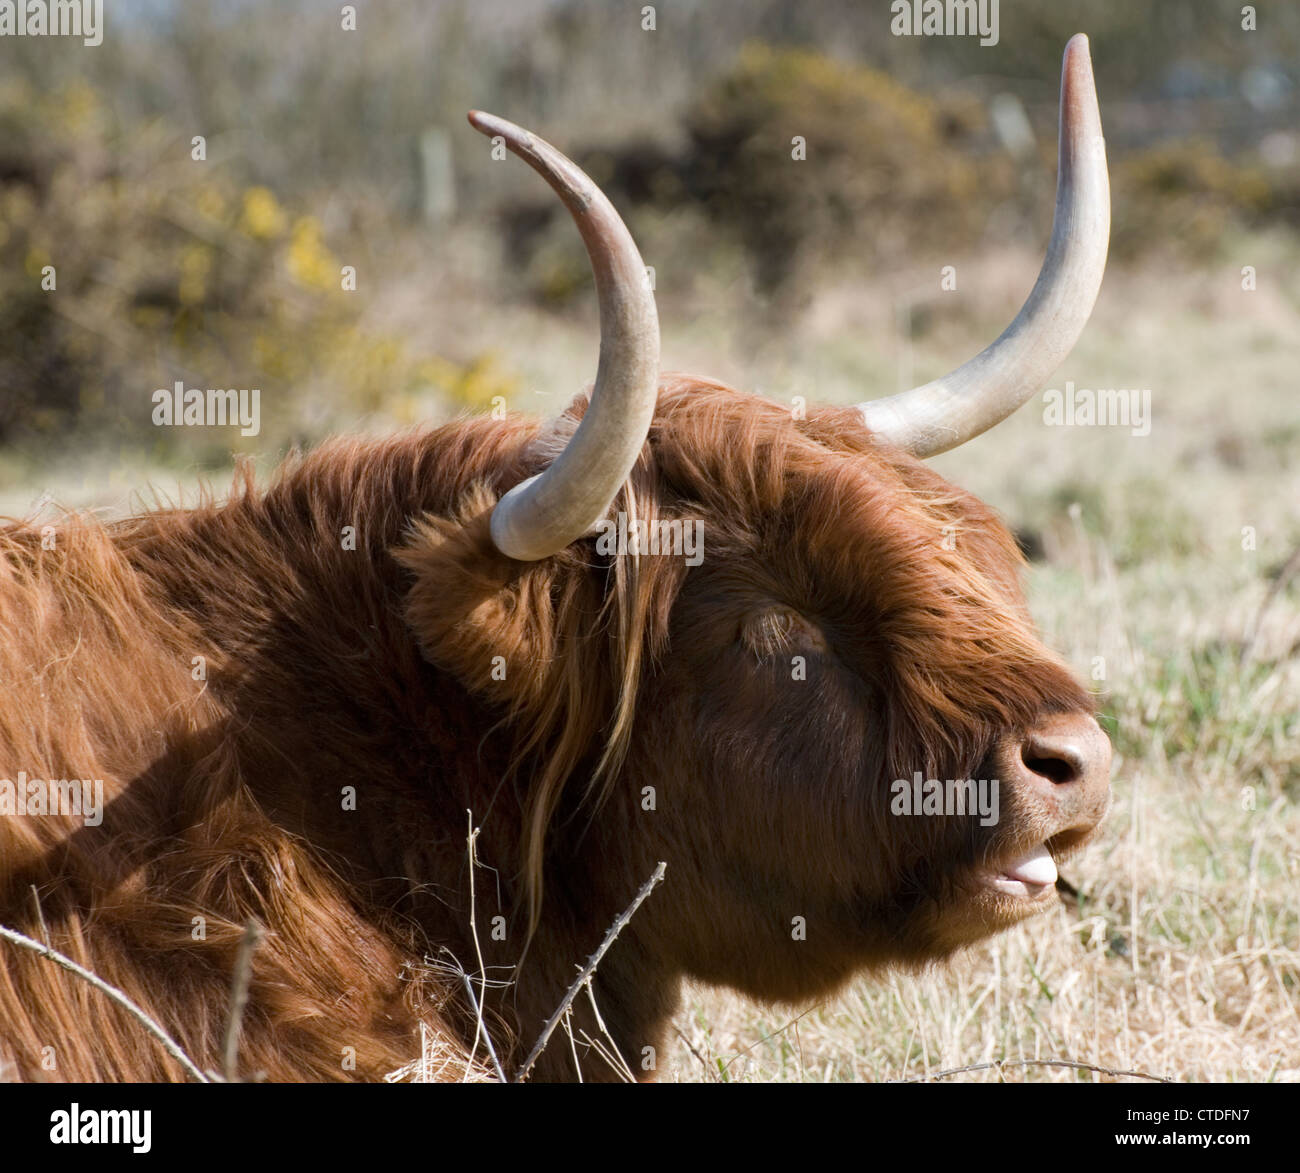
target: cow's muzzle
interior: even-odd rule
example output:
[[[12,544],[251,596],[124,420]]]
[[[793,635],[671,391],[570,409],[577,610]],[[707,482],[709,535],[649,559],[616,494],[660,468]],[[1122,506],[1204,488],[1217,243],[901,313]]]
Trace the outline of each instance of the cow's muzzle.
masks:
[[[1057,880],[1056,862],[1090,838],[1108,809],[1111,744],[1093,716],[1077,712],[1048,714],[1023,736],[1005,738],[995,752],[996,767],[1003,786],[1013,795],[1019,822],[1035,828],[1031,840],[1003,855],[990,870],[989,881],[994,890],[1006,896],[1034,899],[1046,898]]]

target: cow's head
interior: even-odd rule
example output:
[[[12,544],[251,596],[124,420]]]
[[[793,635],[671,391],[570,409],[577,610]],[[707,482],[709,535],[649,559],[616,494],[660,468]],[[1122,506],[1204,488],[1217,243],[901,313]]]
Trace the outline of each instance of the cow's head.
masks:
[[[522,483],[476,485],[454,514],[426,520],[401,556],[415,577],[407,614],[429,658],[501,707],[528,760],[529,820],[522,857],[536,917],[549,845],[562,825],[569,868],[630,893],[655,859],[668,859],[676,899],[653,902],[638,918],[644,936],[686,972],[768,997],[793,998],[831,986],[866,963],[931,960],[1048,905],[1054,897],[1055,862],[1090,837],[1107,807],[1110,749],[1087,694],[1033,633],[1019,585],[1021,560],[1012,537],[988,507],[944,481],[920,461],[988,429],[1031,396],[1071,348],[1092,308],[1104,265],[1110,215],[1105,159],[1086,40],[1078,36],[1065,50],[1057,211],[1046,264],[1021,314],[993,345],[948,377],[885,401],[802,413],[698,379],[658,377],[658,325],[641,258],[613,208],[573,163],[523,129],[483,114],[470,120],[532,164],[560,194],[579,224],[596,272],[602,330],[600,365],[592,396],[519,446],[511,466]],[[647,551],[651,533],[682,546],[667,554]]]

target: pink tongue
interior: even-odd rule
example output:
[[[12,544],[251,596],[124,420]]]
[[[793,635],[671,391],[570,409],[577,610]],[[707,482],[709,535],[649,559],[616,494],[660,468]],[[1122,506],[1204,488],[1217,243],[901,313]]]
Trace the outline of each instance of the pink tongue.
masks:
[[[1058,875],[1054,861],[1044,845],[1040,845],[1029,854],[1006,868],[1003,874],[1011,879],[1034,885],[1050,885],[1055,883]]]

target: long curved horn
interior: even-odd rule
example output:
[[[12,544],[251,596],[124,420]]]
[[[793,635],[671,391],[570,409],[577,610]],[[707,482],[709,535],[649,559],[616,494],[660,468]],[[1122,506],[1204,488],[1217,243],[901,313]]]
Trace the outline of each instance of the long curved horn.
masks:
[[[885,440],[922,458],[949,450],[1000,422],[1033,395],[1071,351],[1089,318],[1102,278],[1108,247],[1110,208],[1107,164],[1087,37],[1080,33],[1069,40],[1064,53],[1060,105],[1058,181],[1053,227],[1046,258],[1034,287],[1013,323],[986,349],[948,375],[907,392],[859,405],[869,428]]]
[[[642,258],[625,225],[604,194],[575,164],[548,143],[511,122],[480,111],[469,112],[470,124],[489,137],[501,136],[507,147],[546,179],[570,211],[586,246],[597,289],[601,338],[597,374],[588,409],[562,454],[543,472],[513,487],[496,505],[489,524],[492,540],[502,554],[526,562],[551,556],[594,528],[624,483],[644,444],[656,405],[660,346],[656,307]]]

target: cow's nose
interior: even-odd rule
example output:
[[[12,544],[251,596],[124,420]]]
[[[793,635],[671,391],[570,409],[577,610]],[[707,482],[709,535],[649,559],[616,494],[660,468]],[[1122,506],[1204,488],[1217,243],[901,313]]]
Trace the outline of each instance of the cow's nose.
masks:
[[[1093,826],[1100,820],[1108,805],[1111,745],[1096,720],[1087,713],[1057,713],[1043,718],[1021,739],[1015,772],[1021,785],[1028,787],[1059,817],[1063,828]]]

